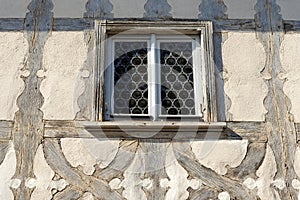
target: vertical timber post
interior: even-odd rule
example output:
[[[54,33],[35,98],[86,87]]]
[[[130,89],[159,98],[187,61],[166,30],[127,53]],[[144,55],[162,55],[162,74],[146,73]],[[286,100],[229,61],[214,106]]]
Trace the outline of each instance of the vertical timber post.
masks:
[[[33,188],[29,188],[26,182],[35,178],[33,167],[34,159],[38,146],[42,142],[44,125],[43,120],[43,114],[40,108],[42,107],[44,99],[40,91],[40,87],[43,77],[38,76],[40,70],[44,70],[42,61],[43,59],[43,52],[44,46],[51,31],[53,15],[51,11],[53,8],[52,0],[32,0],[28,7],[29,12],[26,15],[24,29],[24,34],[27,39],[29,46],[29,50],[25,65],[22,70],[28,71],[29,76],[25,77],[22,77],[25,87],[22,93],[18,98],[17,103],[19,109],[15,115],[15,124],[13,130],[13,140],[16,153],[17,163],[14,179],[18,179],[22,182],[17,189],[13,189],[14,198],[20,200],[29,200],[32,192],[33,192]]]

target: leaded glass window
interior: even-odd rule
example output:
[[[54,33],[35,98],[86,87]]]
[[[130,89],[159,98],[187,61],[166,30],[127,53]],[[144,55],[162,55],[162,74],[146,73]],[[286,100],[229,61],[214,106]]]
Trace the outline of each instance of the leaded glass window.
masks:
[[[193,60],[192,53],[193,53],[192,42],[160,42],[160,61],[161,71],[160,69],[161,77],[161,97],[160,99],[162,107],[161,108],[161,113],[165,115],[195,115],[194,88]]]
[[[120,41],[114,43],[114,106],[114,114],[148,114],[148,77],[147,73],[148,69],[147,52],[147,42],[125,42]]]
[[[149,117],[155,120],[163,119],[166,117],[202,117],[201,105],[203,101],[202,95],[201,74],[202,72],[200,54],[199,36],[163,36],[152,34],[151,35],[138,37],[133,35],[119,37],[117,36],[112,37],[109,42],[109,57],[105,74],[107,84],[106,85],[106,118],[110,118],[116,116]]]

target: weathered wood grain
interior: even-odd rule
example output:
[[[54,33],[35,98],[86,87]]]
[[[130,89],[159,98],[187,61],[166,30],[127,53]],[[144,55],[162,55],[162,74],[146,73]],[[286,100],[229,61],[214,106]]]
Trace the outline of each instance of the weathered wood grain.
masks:
[[[171,7],[167,0],[147,0],[146,4],[144,6],[145,11],[144,14],[144,18],[154,19],[161,18],[165,19],[168,18],[172,18],[172,14],[170,13],[171,9]]]
[[[300,123],[296,123],[295,126],[296,131],[297,135],[297,142],[300,141]]]
[[[113,8],[113,4],[109,1],[111,0],[88,0],[88,1],[86,4],[86,12],[84,13],[84,17],[88,18],[97,19],[106,19],[113,18],[113,12],[112,14]]]
[[[246,139],[250,142],[258,143],[256,142],[266,143],[267,141],[267,135],[265,129],[265,123],[263,122],[227,122],[227,129],[225,129],[225,131],[227,134],[228,138],[234,137],[235,136],[239,136],[244,139]]]
[[[267,142],[267,136],[265,130],[265,122],[228,122],[226,128],[223,130],[222,126],[208,129],[209,127],[198,130],[197,126],[194,126],[189,123],[190,128],[181,127],[172,122],[167,123],[164,125],[159,123],[155,126],[144,127],[132,126],[129,132],[129,128],[124,128],[121,123],[119,128],[117,123],[106,122],[98,123],[79,121],[45,121],[45,132],[44,137],[55,138],[53,137],[62,138],[112,138],[136,139],[140,137],[144,137],[148,134],[142,133],[148,130],[151,136],[148,138],[169,139],[176,137],[180,137],[182,139],[195,139],[202,140],[210,134],[218,134],[220,140],[238,140],[245,139],[250,141],[248,142],[259,142],[263,143]],[[95,129],[89,132],[85,129],[85,125],[93,125],[94,123]],[[153,132],[158,132],[154,136]],[[135,128],[134,134],[131,133]],[[221,134],[217,131],[222,131]]]
[[[219,191],[217,191],[213,189],[206,186],[201,186],[201,189],[197,190],[192,190],[190,187],[188,190],[190,195],[189,196],[189,200],[203,200],[214,199],[218,199],[218,197]]]
[[[6,31],[4,32],[13,31],[23,31],[24,19],[8,18],[1,18],[0,21],[0,31]]]
[[[218,98],[217,99],[217,108],[218,110],[217,115],[218,121],[227,121],[225,120],[231,118],[232,114],[229,111],[229,110],[231,106],[231,101],[229,97],[225,94],[224,89],[224,85],[225,79],[223,76],[224,72],[222,53],[222,46],[223,44],[227,39],[223,36],[228,34],[224,33],[217,33],[214,29],[214,40],[213,38],[214,44],[214,61],[216,69],[216,94]],[[215,30],[215,25],[214,28]]]
[[[229,168],[228,166],[228,170],[226,174],[227,177],[238,181],[243,182],[245,177],[250,177],[254,179],[257,179],[256,172],[261,165],[265,156],[266,152],[266,143],[250,143],[247,148],[247,153],[244,159],[240,165],[238,167],[234,168]]]
[[[53,26],[52,30],[55,31],[79,31],[90,30],[94,29],[94,21],[93,19],[77,18],[54,18],[53,21]]]
[[[139,140],[140,144],[140,147],[142,150],[144,157],[145,163],[145,171],[144,178],[149,178],[152,182],[152,187],[149,189],[143,188],[144,192],[146,193],[147,199],[148,200],[161,200],[165,199],[166,191],[167,193],[168,189],[160,186],[160,180],[166,178],[170,179],[169,178],[167,174],[165,169],[165,165],[167,146],[168,142],[170,144],[171,140],[146,139],[141,139]]]
[[[99,39],[98,32],[97,28],[93,27],[92,29],[84,29],[84,35],[85,41],[88,48],[88,52],[86,61],[85,61],[81,71],[85,71],[89,73],[89,77],[82,77],[84,84],[84,91],[79,97],[77,101],[78,105],[80,109],[76,115],[75,119],[80,120],[99,120],[99,107],[102,106],[99,102],[102,97],[99,90],[99,84],[104,78],[103,73],[100,72],[99,66],[98,61],[99,63],[98,46],[100,45],[104,45],[105,39],[99,45]],[[86,4],[86,12],[84,13],[84,17],[90,24],[93,19],[108,19],[113,17],[112,10],[113,10],[113,6],[109,0],[89,0]],[[101,58],[101,62],[104,61],[104,57]]]
[[[224,2],[223,0],[202,0],[199,7],[200,14],[199,14],[198,18],[204,20],[211,20],[226,19],[228,18],[227,11],[227,7]]]
[[[300,21],[290,20],[285,20],[283,21],[284,25],[284,30],[286,33],[293,32],[291,33],[295,32],[299,32],[300,30]]]
[[[85,175],[84,173],[77,169],[72,168],[64,156],[58,139],[45,139],[44,144],[44,152],[46,160],[50,167],[58,174],[67,181],[70,185],[75,187],[82,191],[89,192],[93,194],[96,198],[108,200],[112,200],[125,199],[117,192],[111,190],[107,182],[96,178],[92,176]]]
[[[33,168],[34,160],[37,149],[42,140],[44,127],[43,120],[43,114],[40,109],[43,104],[43,97],[40,91],[40,86],[43,78],[37,76],[37,72],[40,70],[44,70],[43,65],[43,51],[45,43],[47,40],[51,30],[53,14],[51,11],[53,7],[52,0],[46,0],[42,1],[36,0],[32,0],[28,7],[29,12],[26,15],[24,23],[24,33],[29,45],[29,50],[27,55],[26,62],[22,70],[26,70],[30,72],[28,77],[22,77],[26,87],[18,98],[17,102],[18,110],[15,115],[15,122],[12,134],[16,156],[16,171],[13,178],[20,179],[21,183],[19,187],[12,190],[15,199],[29,199],[34,189],[27,187],[25,183],[28,178],[35,178]]]
[[[9,147],[9,142],[7,141],[0,141],[0,166],[4,160],[5,157]]]
[[[80,189],[75,187],[70,186],[68,187],[61,192],[56,193],[53,197],[53,200],[64,200],[79,199],[83,194],[83,193]]]
[[[7,140],[11,139],[11,134],[14,123],[11,121],[0,121],[0,139],[3,140]]]
[[[53,22],[52,31],[81,31],[90,29],[90,30],[94,29],[94,18],[82,17],[84,18],[53,18]],[[214,28],[214,33],[225,31],[255,31],[256,27],[254,19],[219,19],[215,21],[216,25]],[[24,19],[22,18],[0,18],[0,31],[23,31]],[[291,32],[300,32],[300,20],[283,20],[284,26],[284,30],[286,33]],[[111,19],[111,13],[106,17],[100,17],[100,19]],[[132,18],[125,18],[119,20],[132,20]],[[189,19],[187,21],[196,21],[196,19]],[[180,20],[182,21],[187,19],[175,19],[173,20]],[[141,18],[136,20],[142,20]],[[167,20],[172,20],[171,18]]]
[[[224,176],[218,174],[212,170],[204,166],[198,162],[193,153],[190,146],[189,142],[182,142],[174,141],[172,144],[174,153],[177,160],[182,167],[188,172],[191,177],[196,177],[203,181],[205,185],[210,187],[215,188],[220,191],[227,191],[230,195],[232,199],[249,199],[253,200],[257,199],[256,194],[252,191],[251,191],[238,181],[233,180]]]
[[[214,32],[231,31],[255,31],[256,27],[256,25],[254,19],[220,19],[215,21],[216,26],[214,26]]]
[[[53,22],[52,31],[75,31],[94,30],[94,18],[89,18],[83,17],[85,18],[53,18]],[[214,33],[225,31],[255,31],[256,27],[254,19],[219,19],[215,21],[216,25],[214,28]],[[0,31],[23,31],[24,19],[22,18],[0,18]],[[300,31],[300,21],[296,20],[283,20],[284,26],[284,31],[287,33],[291,32],[291,33]],[[187,19],[190,21],[196,21],[196,19]],[[128,19],[125,18],[121,20],[132,20],[132,18]],[[111,17],[103,17],[106,18],[111,19]],[[175,19],[178,20],[185,20],[183,19]],[[141,18],[136,20],[142,20]],[[168,19],[171,20],[173,19]]]
[[[285,79],[281,77],[286,73],[282,66],[280,60],[280,46],[284,36],[283,23],[282,17],[280,13],[280,8],[276,1],[277,0],[258,0],[255,8],[256,12],[255,19],[257,27],[257,36],[263,45],[267,56],[264,68],[262,72],[263,77],[268,88],[268,93],[264,101],[264,105],[267,111],[266,117],[266,124],[265,128],[268,136],[268,144],[271,148],[275,157],[277,171],[274,180],[279,179],[284,180],[284,188],[275,188],[279,194],[281,199],[298,199],[298,191],[291,186],[293,180],[298,178],[294,169],[294,158],[296,147],[296,135],[295,128],[290,116],[291,102],[285,94],[283,90]]]
[[[208,88],[206,96],[207,96],[209,102],[211,102],[210,106],[208,113],[210,115],[208,121],[216,121],[218,120],[225,121],[226,117],[225,115],[227,110],[225,104],[226,97],[230,103],[230,99],[224,92],[224,81],[221,76],[215,77],[223,71],[222,51],[222,47],[223,39],[222,34],[218,34],[216,30],[220,29],[220,24],[216,22],[219,20],[224,20],[228,19],[227,11],[227,7],[223,0],[204,0],[200,2],[199,9],[200,12],[198,16],[199,20],[212,20],[213,24],[213,31],[211,31],[214,35],[213,42],[207,45],[206,49],[211,49],[211,56],[211,65],[206,69],[208,73],[207,82],[207,86]],[[219,108],[219,114],[217,111]]]
[[[123,174],[124,172],[129,166],[132,162],[135,156],[136,151],[138,146],[138,141],[136,140],[122,140],[119,145],[119,148],[117,153],[114,159],[106,168],[102,169],[97,169],[95,173],[94,172],[94,176],[105,180],[108,182],[114,178],[118,178],[122,181],[124,179]]]
[[[97,110],[96,111],[96,117],[99,121],[103,121],[105,116],[104,115],[104,109],[107,105],[107,102],[105,102],[104,89],[105,91],[105,81],[104,79],[106,67],[105,63],[106,57],[107,54],[105,50],[106,48],[106,44],[105,42],[108,36],[105,26],[102,26],[102,22],[99,22],[97,28],[97,43],[96,47],[97,47],[96,51],[98,56],[97,59],[98,74],[96,75],[99,77],[96,81],[96,85],[100,86],[95,90],[96,96],[96,100],[95,98]]]

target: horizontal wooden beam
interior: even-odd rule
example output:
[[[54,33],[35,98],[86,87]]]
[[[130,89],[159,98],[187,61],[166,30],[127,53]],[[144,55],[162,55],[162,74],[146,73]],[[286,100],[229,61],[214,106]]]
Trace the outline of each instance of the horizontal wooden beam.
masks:
[[[95,20],[91,19],[81,18],[53,18],[53,24],[52,31],[77,31],[90,30],[95,28],[94,23]],[[256,31],[256,25],[254,19],[221,19],[219,20],[215,20],[214,28],[214,32],[231,31]],[[0,18],[0,31],[24,31],[24,18]],[[300,20],[283,20],[284,28],[285,32],[300,32]],[[199,22],[199,19],[173,19],[174,22],[178,22],[189,21],[192,23]],[[138,21],[142,20],[147,21],[147,20],[141,18],[137,19],[129,18],[127,19],[119,19],[119,21],[134,21],[134,20]]]
[[[151,122],[147,121],[145,122],[141,121],[135,122],[97,122],[75,121],[45,121],[45,137],[56,138],[112,138],[131,139],[135,138],[172,139],[195,140],[240,140],[245,139],[250,141],[248,142],[266,142],[267,138],[264,129],[264,122],[231,122],[227,123],[223,122],[210,123],[198,122]]]

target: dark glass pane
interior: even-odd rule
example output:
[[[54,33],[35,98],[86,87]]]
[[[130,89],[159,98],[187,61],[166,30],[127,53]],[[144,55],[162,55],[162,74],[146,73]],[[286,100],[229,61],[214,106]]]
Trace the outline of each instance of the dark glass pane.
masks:
[[[138,102],[138,106],[142,108],[146,108],[148,104],[148,102],[144,99],[140,99]]]
[[[114,114],[148,114],[148,88],[147,81],[148,83],[147,70],[147,55],[148,51],[147,46],[147,42],[115,42],[114,53],[114,103]]]
[[[132,108],[136,106],[136,101],[132,99],[130,99],[129,102],[129,107]]]
[[[192,42],[160,42],[160,52],[161,74],[161,102],[162,106],[161,113],[165,115],[195,115],[194,88],[193,81],[194,77],[193,71],[192,46]]]

